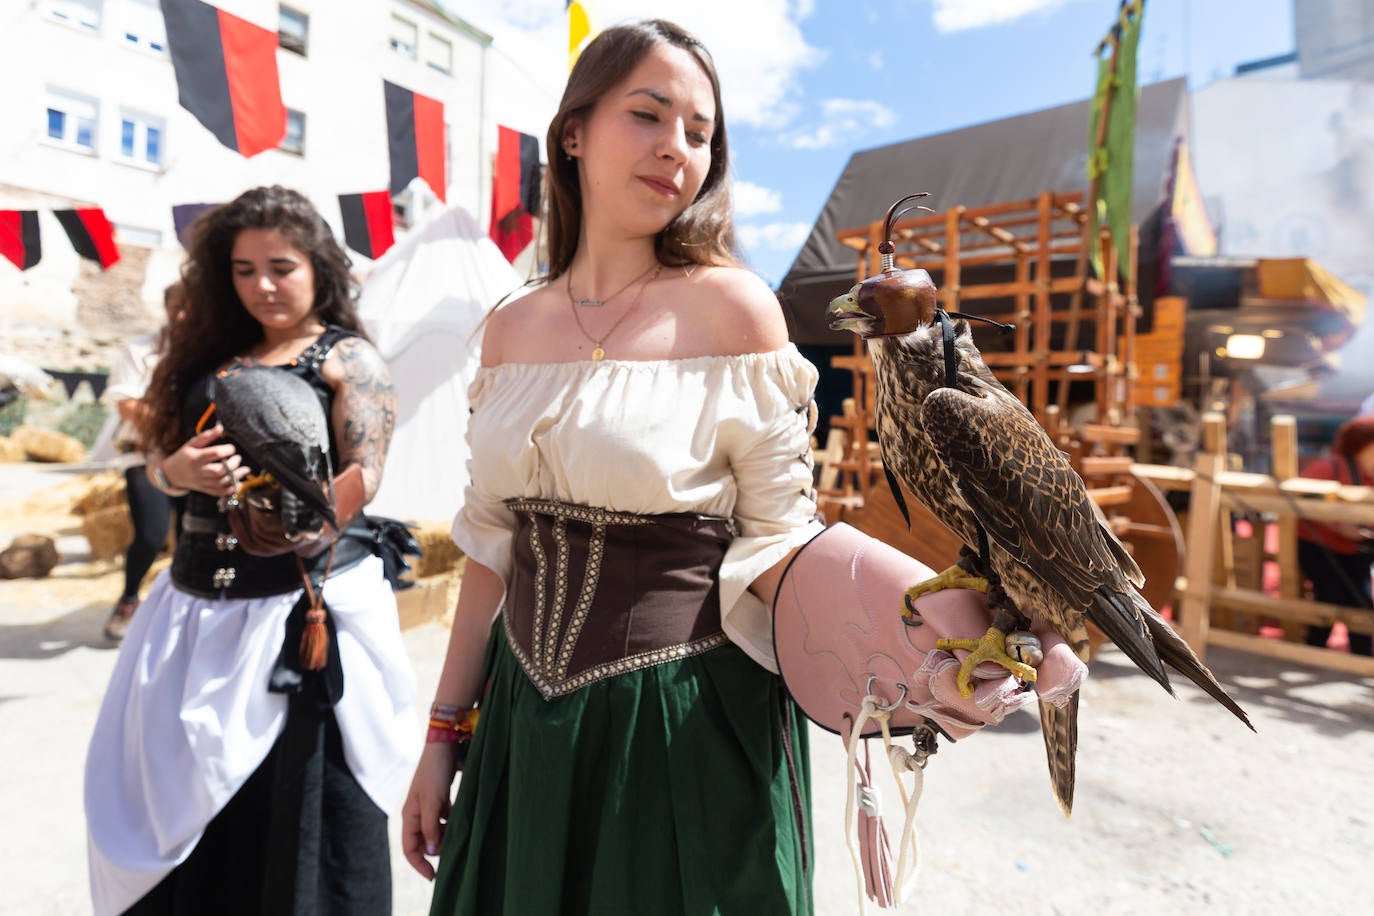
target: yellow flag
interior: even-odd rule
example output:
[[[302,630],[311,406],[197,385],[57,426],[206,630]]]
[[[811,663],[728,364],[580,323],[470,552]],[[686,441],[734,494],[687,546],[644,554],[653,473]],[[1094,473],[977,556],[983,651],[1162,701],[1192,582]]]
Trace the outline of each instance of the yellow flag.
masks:
[[[567,7],[569,27],[569,70],[574,66],[584,46],[594,38],[599,30],[593,29],[587,8],[588,4],[579,0],[569,0]]]

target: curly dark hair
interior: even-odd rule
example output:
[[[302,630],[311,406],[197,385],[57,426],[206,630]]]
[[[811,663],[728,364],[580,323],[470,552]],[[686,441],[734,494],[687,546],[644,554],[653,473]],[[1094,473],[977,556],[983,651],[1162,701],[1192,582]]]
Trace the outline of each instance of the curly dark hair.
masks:
[[[198,379],[264,340],[263,328],[243,306],[234,288],[231,260],[233,246],[240,232],[251,229],[275,229],[311,259],[315,284],[313,314],[323,322],[366,336],[356,309],[357,290],[350,273],[351,263],[321,215],[304,195],[276,185],[249,190],[231,202],[205,212],[192,224],[189,254],[181,273],[187,305],[184,316],[170,326],[169,338],[144,396],[149,408],[142,432],[146,441],[168,454],[182,443],[181,413],[184,394]]]
[[[570,75],[557,112],[551,122],[546,137],[549,198],[546,226],[549,258],[547,280],[556,279],[569,267],[580,237],[582,203],[577,162],[560,155],[565,127],[570,118],[587,116],[608,90],[626,79],[652,49],[665,43],[692,54],[711,84],[716,115],[710,142],[711,162],[704,182],[694,201],[656,236],[656,253],[660,262],[670,266],[693,264],[733,267],[739,263],[735,242],[729,176],[727,133],[722,106],[719,80],[711,57],[704,45],[684,29],[666,20],[652,19],[605,29],[582,51]]]

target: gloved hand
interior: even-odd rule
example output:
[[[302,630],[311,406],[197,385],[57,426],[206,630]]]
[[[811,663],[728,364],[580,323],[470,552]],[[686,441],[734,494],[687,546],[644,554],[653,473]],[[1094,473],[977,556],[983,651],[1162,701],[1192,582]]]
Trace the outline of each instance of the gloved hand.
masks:
[[[961,697],[955,681],[962,650],[951,653],[935,648],[940,638],[978,638],[992,625],[983,594],[967,589],[951,589],[922,596],[915,602],[921,626],[909,626],[900,614],[906,589],[935,575],[927,566],[841,522],[826,529],[799,552],[783,576],[774,603],[774,643],[780,671],[790,692],[809,718],[843,735],[855,720],[866,695],[884,699],[892,731],[917,727],[928,717],[956,740],[1002,720],[1008,713],[1039,698],[1063,706],[1086,678],[1087,668],[1050,629],[1035,630],[1045,652],[1032,690],[1026,690],[1002,668],[986,663],[974,671],[981,680],[971,698]],[[864,734],[877,734],[877,728],[866,724]]]
[[[361,466],[351,464],[333,478],[332,501],[340,526],[337,530],[325,523],[318,533],[292,539],[287,537],[281,519],[282,491],[280,485],[259,487],[249,491],[241,498],[239,505],[227,511],[231,530],[239,542],[240,548],[251,555],[269,557],[293,552],[306,557],[314,557],[324,552],[361,511],[365,497]]]
[[[956,739],[972,733],[985,725],[1000,723],[1008,713],[1040,699],[1062,708],[1087,677],[1087,669],[1056,631],[1034,622],[1030,631],[1041,641],[1043,659],[1037,666],[1037,679],[1028,691],[1001,666],[985,662],[973,671],[978,684],[971,698],[963,698],[955,682],[959,666],[968,653],[961,649],[952,653],[934,647],[939,638],[981,638],[993,621],[982,594],[969,589],[950,589],[921,596],[915,603],[924,625],[911,632],[911,644],[925,655],[912,680],[912,695],[904,705],[909,711],[930,717]]]

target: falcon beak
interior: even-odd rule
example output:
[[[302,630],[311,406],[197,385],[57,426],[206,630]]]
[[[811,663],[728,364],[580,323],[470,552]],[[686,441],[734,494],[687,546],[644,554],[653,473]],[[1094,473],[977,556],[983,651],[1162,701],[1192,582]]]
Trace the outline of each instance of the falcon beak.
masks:
[[[858,307],[856,294],[852,291],[832,299],[825,313],[831,330],[854,330],[863,322],[872,321],[874,316],[868,314]]]

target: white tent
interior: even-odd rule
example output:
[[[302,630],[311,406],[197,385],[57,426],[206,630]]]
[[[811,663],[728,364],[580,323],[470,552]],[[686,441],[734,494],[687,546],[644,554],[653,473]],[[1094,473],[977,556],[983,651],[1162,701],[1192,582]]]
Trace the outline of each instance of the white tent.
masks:
[[[409,521],[450,520],[459,509],[468,479],[465,431],[469,408],[467,391],[479,363],[479,321],[498,300],[520,287],[520,278],[468,212],[455,206],[426,221],[377,260],[361,291],[360,312],[368,332],[388,365],[396,390],[398,406],[397,422],[381,486],[368,511]]]

